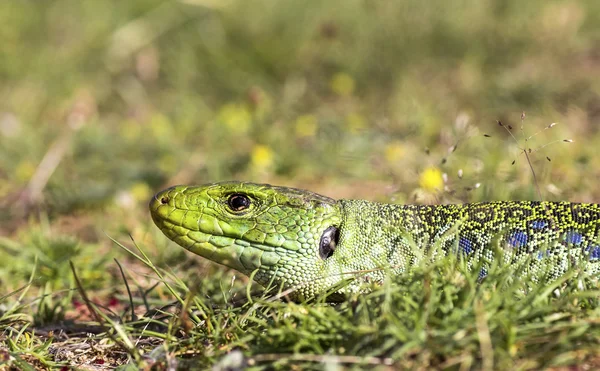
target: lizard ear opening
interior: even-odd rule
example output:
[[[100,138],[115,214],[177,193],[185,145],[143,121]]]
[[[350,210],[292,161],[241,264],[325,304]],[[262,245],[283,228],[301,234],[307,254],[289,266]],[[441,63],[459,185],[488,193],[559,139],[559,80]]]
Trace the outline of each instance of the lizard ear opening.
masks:
[[[339,237],[339,229],[333,226],[329,226],[323,233],[320,240],[319,249],[319,257],[323,260],[325,260],[331,256],[335,250],[338,243]]]

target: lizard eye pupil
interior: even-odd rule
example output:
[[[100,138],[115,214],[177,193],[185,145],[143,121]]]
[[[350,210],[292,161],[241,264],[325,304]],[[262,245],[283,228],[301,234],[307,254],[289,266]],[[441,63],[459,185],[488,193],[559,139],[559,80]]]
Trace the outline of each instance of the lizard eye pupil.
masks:
[[[247,196],[239,194],[234,194],[228,197],[228,204],[230,208],[234,211],[241,211],[247,209],[250,205],[251,201],[250,200]]]
[[[319,257],[323,260],[325,260],[332,256],[338,243],[339,237],[339,229],[333,226],[329,226],[323,233],[320,240],[319,249]]]

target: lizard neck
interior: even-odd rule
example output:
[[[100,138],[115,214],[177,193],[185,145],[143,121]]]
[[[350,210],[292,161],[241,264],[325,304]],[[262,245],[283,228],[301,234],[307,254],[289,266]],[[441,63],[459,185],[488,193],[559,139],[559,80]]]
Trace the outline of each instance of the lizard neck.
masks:
[[[433,236],[439,229],[430,228],[426,220],[435,210],[434,206],[424,205],[404,205],[384,204],[360,200],[339,200],[342,211],[342,220],[339,227],[340,231],[339,242],[335,253],[326,264],[329,273],[366,272],[364,276],[369,280],[381,280],[385,275],[385,269],[391,269],[396,272],[403,272],[418,259],[423,251],[414,251],[426,245]],[[447,217],[442,223],[451,224],[451,218]]]

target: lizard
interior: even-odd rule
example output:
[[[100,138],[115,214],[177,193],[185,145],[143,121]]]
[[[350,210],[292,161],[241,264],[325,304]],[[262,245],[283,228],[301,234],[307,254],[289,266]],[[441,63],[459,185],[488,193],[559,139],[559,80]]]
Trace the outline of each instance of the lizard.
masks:
[[[474,261],[478,260],[493,261],[495,248],[503,250],[503,263],[514,264],[528,257],[527,267],[533,274],[545,268],[546,280],[557,279],[575,265],[582,266],[586,273],[600,276],[600,204],[540,201],[500,201],[435,205],[387,204],[362,200],[334,199],[305,190],[244,182],[223,182],[195,186],[174,186],[158,193],[150,200],[149,207],[153,222],[167,237],[188,250],[209,260],[234,269],[250,277],[262,286],[276,286],[291,292],[290,298],[300,300],[330,292],[328,300],[339,301],[349,293],[361,290],[361,282],[382,282],[387,275],[402,274],[420,261],[433,246],[440,246],[443,253],[453,251]],[[480,268],[479,278],[484,279],[487,273],[485,265]]]

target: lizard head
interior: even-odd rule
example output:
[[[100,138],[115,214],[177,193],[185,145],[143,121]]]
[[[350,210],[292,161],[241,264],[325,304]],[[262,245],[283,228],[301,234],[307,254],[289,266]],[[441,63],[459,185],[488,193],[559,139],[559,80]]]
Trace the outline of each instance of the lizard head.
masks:
[[[235,182],[226,182],[196,186],[175,186],[158,193],[152,199],[149,206],[153,220],[166,236],[188,250],[207,259],[234,269],[253,278],[261,285],[298,289],[291,297],[300,298],[317,294],[342,281],[339,276],[331,275],[331,260],[339,236],[338,229],[342,220],[341,210],[336,200],[317,194],[297,189],[258,184]]]

